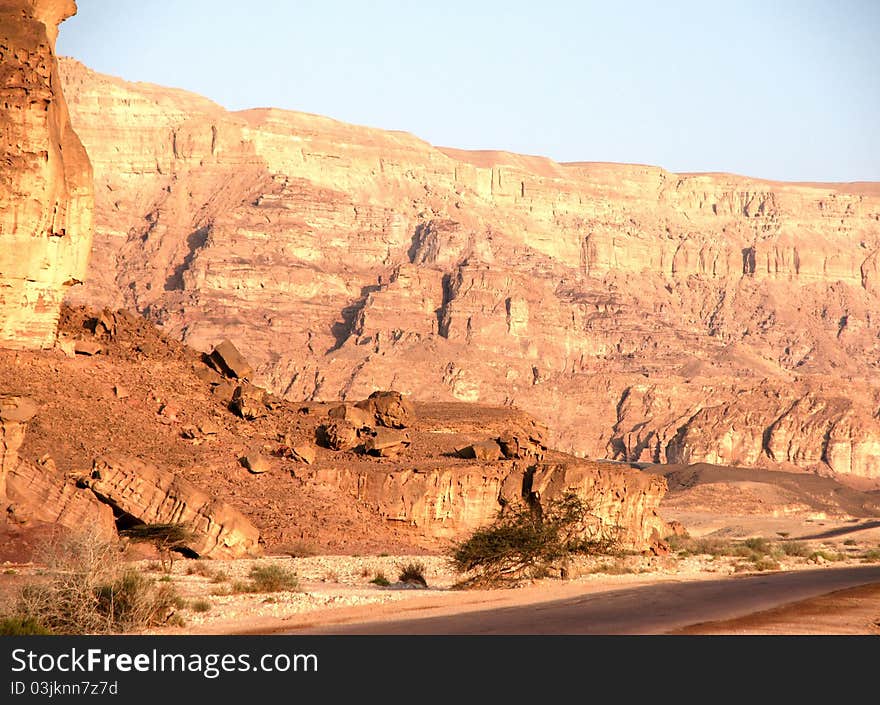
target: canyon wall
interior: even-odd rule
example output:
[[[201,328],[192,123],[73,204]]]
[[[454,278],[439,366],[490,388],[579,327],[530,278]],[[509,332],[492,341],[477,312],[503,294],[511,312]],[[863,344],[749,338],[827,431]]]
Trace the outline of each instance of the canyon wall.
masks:
[[[266,109],[230,112],[194,94],[100,75],[72,60],[61,60],[61,72],[73,122],[91,157],[96,179],[96,236],[87,283],[69,292],[71,302],[130,307],[202,351],[228,337],[255,363],[257,382],[291,399],[363,398],[376,388],[394,388],[422,400],[454,400],[519,406],[549,424],[553,446],[582,455],[659,462],[715,462],[807,470],[872,481],[880,479],[880,390],[876,373],[880,359],[880,185],[791,184],[723,174],[676,174],[651,166],[592,163],[557,163],[541,157],[437,148],[409,134],[355,126],[308,114]]]
[[[0,146],[3,152],[0,174],[0,346],[15,348],[44,348],[53,346],[62,297],[69,285],[84,280],[91,245],[93,213],[92,169],[86,152],[71,126],[62,90],[54,50],[59,23],[77,12],[74,0],[0,0]]]

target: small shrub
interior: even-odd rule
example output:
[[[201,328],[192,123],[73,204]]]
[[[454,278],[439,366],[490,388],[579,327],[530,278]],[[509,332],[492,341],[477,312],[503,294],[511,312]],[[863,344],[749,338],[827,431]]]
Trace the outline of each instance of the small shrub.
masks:
[[[316,556],[319,552],[316,546],[312,543],[305,541],[296,541],[287,546],[284,551],[286,553],[290,556],[296,558]]]
[[[762,555],[769,555],[772,551],[772,545],[766,538],[760,537],[747,538],[742,542],[744,547],[755,554]]]
[[[206,600],[203,599],[199,600],[195,600],[190,603],[189,607],[192,611],[200,613],[208,612],[212,607],[211,603]]]
[[[377,585],[377,586],[386,587],[390,585],[390,582],[382,571],[378,571],[370,581],[370,583]]]
[[[786,541],[776,544],[778,551],[783,555],[793,557],[807,557],[811,554],[811,549],[809,545],[803,542],[797,541]]]
[[[4,570],[4,574],[7,575],[17,575],[18,571],[14,569],[10,568]]]
[[[427,582],[424,575],[425,571],[425,565],[420,562],[412,562],[400,567],[398,581],[404,583],[417,584],[427,588]]]
[[[0,619],[0,636],[50,635],[55,633],[45,627],[35,617],[26,617],[14,616]]]
[[[819,562],[823,560],[827,562],[838,562],[844,560],[845,556],[837,552],[833,552],[821,550],[819,551],[815,551],[809,556],[808,560],[815,562]]]
[[[863,562],[880,562],[880,549],[870,549],[864,552],[859,556]]]
[[[227,581],[229,579],[227,574],[223,571],[217,570],[219,571],[214,571],[209,580],[213,583],[219,583]]]
[[[778,561],[768,556],[764,556],[753,560],[754,568],[759,571],[769,571],[780,570],[781,566]]]
[[[251,570],[249,575],[253,583],[254,587],[253,592],[263,592],[261,593],[284,591],[294,591],[299,589],[299,580],[296,573],[276,564],[261,566],[254,566]]]
[[[843,542],[843,545],[848,546],[853,546],[857,544],[857,541],[853,539],[848,539]]]

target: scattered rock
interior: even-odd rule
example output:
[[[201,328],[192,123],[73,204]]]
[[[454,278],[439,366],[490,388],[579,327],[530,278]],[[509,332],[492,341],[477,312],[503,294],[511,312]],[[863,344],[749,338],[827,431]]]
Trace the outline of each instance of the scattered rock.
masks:
[[[77,340],[74,345],[75,354],[90,356],[98,355],[103,352],[103,346],[99,343],[95,341],[81,340]]]
[[[198,424],[198,429],[202,434],[207,435],[217,435],[220,431],[220,426],[216,423],[210,420],[206,420]]]
[[[130,395],[129,391],[124,387],[118,384],[113,387],[114,394],[117,398],[122,399],[129,397]]]
[[[335,419],[342,419],[350,422],[357,427],[372,426],[375,422],[373,415],[368,411],[353,405],[347,404],[343,404],[329,409],[328,416]]]
[[[468,459],[475,459],[485,461],[494,461],[499,460],[503,457],[501,449],[498,443],[493,440],[482,441],[456,450],[456,452],[460,457]]]
[[[253,369],[233,344],[227,338],[214,347],[209,355],[210,359],[217,369],[226,376],[241,379],[248,379],[253,373]]]
[[[234,412],[243,418],[249,420],[253,420],[266,415],[266,407],[264,403],[265,391],[261,388],[248,383],[237,386],[232,396],[231,407]]]
[[[314,463],[316,456],[316,449],[312,446],[308,444],[299,444],[291,448],[290,456],[293,460],[307,464],[311,464]]]
[[[374,391],[367,400],[359,401],[355,406],[366,411],[373,416],[376,423],[383,426],[393,428],[404,428],[412,426],[415,420],[415,411],[411,402],[404,398],[401,393],[394,391]]]
[[[364,448],[368,454],[383,457],[395,457],[409,447],[411,443],[410,437],[406,432],[385,428],[379,428],[372,432],[372,435],[366,440]]]
[[[98,317],[92,321],[91,327],[93,334],[99,337],[107,336],[111,337],[115,337],[117,329],[115,315],[108,309],[104,309]]]
[[[240,459],[241,464],[252,473],[257,474],[261,474],[270,471],[272,468],[271,460],[266,456],[260,453],[252,453]]]
[[[359,441],[358,429],[351,422],[341,419],[337,419],[318,428],[316,436],[319,444],[332,450],[350,450],[357,446]]]

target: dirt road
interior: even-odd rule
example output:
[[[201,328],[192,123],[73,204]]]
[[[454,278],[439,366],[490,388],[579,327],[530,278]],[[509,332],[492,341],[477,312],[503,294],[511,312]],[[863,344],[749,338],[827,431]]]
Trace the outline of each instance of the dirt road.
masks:
[[[666,633],[704,622],[734,619],[837,591],[880,582],[880,565],[763,574],[687,583],[670,582],[579,596],[528,605],[475,611],[449,615],[401,620],[388,619],[315,628],[290,632],[298,634],[619,634],[653,634]]]

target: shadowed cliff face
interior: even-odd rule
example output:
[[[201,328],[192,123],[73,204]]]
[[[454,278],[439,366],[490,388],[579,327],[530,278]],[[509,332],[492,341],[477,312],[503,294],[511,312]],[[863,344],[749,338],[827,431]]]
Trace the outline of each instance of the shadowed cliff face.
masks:
[[[785,184],[723,174],[673,174],[656,167],[592,163],[562,164],[538,157],[436,148],[410,135],[347,125],[324,117],[266,109],[231,113],[193,94],[99,75],[69,59],[61,63],[73,121],[95,164],[97,233],[87,285],[73,292],[75,301],[136,308],[201,350],[228,336],[257,364],[259,382],[292,399],[362,398],[377,388],[395,388],[423,400],[456,400],[520,406],[550,425],[553,446],[594,457],[677,462],[700,461],[808,469],[851,477],[880,478],[880,389],[873,380],[880,361],[880,264],[880,191],[876,184]]]
[[[73,0],[0,0],[0,146],[3,150],[0,174],[0,345],[15,348],[52,347],[63,293],[72,282],[83,280],[91,245],[93,210],[92,170],[86,153],[71,126],[62,92],[54,51],[58,23],[77,12]]]

